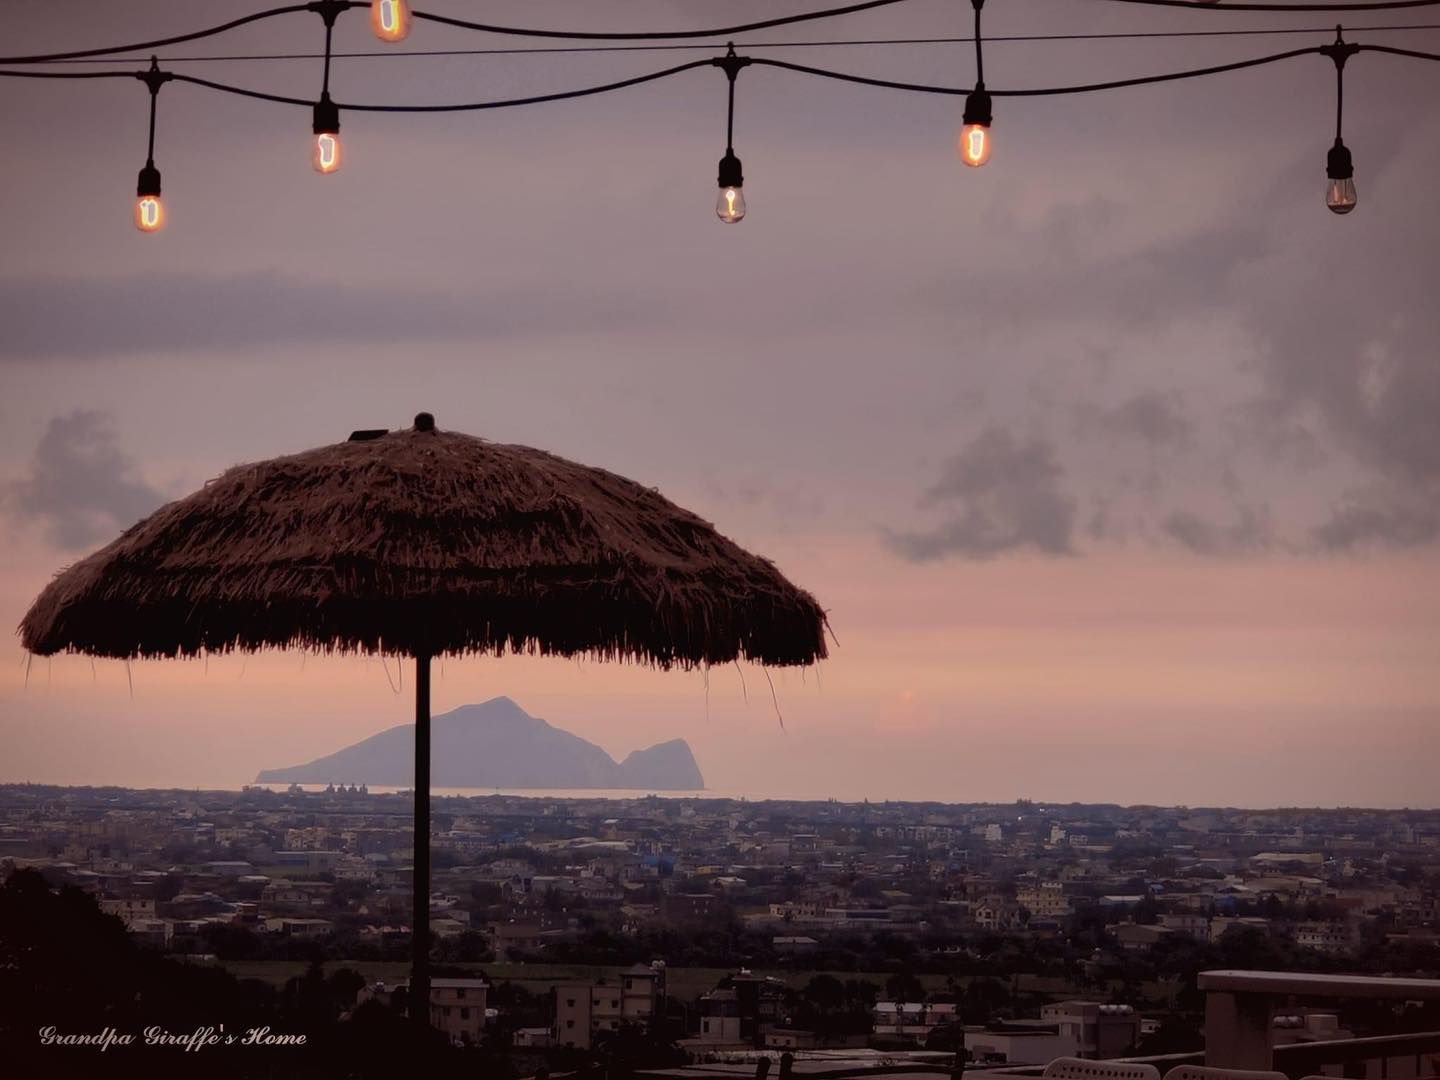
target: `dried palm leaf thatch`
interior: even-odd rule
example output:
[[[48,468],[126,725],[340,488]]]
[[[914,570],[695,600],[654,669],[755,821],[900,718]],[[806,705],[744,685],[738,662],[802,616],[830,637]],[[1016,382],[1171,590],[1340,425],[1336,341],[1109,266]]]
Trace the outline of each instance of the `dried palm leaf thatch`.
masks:
[[[411,655],[517,652],[630,660],[666,667],[724,663],[739,658],[775,665],[806,664],[825,656],[825,614],[811,595],[788,582],[769,561],[746,552],[698,517],[631,480],[538,450],[436,429],[424,413],[415,427],[230,469],[198,491],[155,512],[99,551],[58,574],[35,601],[20,625],[22,644],[36,655],[70,651],[113,657],[155,657],[280,647]]]

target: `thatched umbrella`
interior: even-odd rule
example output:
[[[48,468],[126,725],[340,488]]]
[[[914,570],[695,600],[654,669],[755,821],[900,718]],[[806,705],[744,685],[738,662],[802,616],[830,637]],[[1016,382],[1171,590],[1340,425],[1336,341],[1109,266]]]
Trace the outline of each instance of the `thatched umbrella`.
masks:
[[[768,665],[805,665],[825,656],[825,614],[812,596],[792,585],[765,559],[749,554],[699,518],[631,480],[537,450],[435,429],[434,418],[422,412],[411,430],[355,432],[348,441],[231,469],[190,496],[168,504],[89,557],[60,573],[37,598],[20,625],[23,645],[34,654],[74,652],[116,658],[189,656],[273,647],[410,656],[416,664],[415,823],[412,1014],[427,1021],[429,902],[430,661],[435,655],[514,652],[620,660],[687,669],[745,658]]]

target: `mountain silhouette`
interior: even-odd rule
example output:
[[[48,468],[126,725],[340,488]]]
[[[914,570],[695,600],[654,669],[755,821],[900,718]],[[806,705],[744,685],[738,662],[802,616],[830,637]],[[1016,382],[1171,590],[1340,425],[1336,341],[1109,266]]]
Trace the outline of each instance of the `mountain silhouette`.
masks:
[[[508,697],[498,697],[479,704],[466,705],[432,718],[432,787],[694,790],[703,789],[704,781],[687,742],[678,738],[630,754],[619,764],[597,745],[530,715]],[[361,783],[402,787],[413,783],[414,725],[395,726],[327,756],[299,765],[260,771],[256,783]]]

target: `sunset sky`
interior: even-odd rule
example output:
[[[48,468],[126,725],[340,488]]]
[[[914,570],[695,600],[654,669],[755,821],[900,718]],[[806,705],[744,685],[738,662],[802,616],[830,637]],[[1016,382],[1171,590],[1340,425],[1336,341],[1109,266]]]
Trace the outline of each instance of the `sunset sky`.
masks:
[[[1334,135],[1334,68],[1319,56],[1201,80],[1070,97],[996,99],[992,162],[966,170],[954,154],[963,99],[899,93],[752,67],[739,75],[735,132],[750,216],[732,228],[714,219],[715,165],[725,147],[725,76],[712,68],[590,99],[467,115],[343,114],[346,165],[331,178],[310,171],[308,111],[172,83],[161,91],[156,149],[170,225],[144,237],[130,223],[136,173],[145,161],[147,91],[130,81],[0,80],[6,226],[0,287],[0,618],[13,627],[51,574],[231,465],[344,439],[353,428],[405,426],[423,408],[444,428],[541,447],[651,484],[777,565],[827,607],[838,642],[818,671],[772,671],[782,725],[760,668],[693,674],[535,659],[448,659],[436,673],[435,711],[499,695],[616,753],[683,736],[716,792],[764,796],[1271,805],[1436,805],[1440,739],[1440,110],[1440,65],[1361,53],[1346,69],[1346,141],[1355,155],[1359,208],[1340,219],[1323,206],[1325,153]],[[397,694],[379,661],[270,654],[180,663],[34,659],[12,637],[0,671],[0,781],[233,787],[411,719],[410,670]],[[331,89],[339,101],[431,103],[546,93],[660,69],[707,51],[337,59]],[[992,43],[985,74],[994,88],[1080,83],[1225,62],[1328,40],[1312,35]],[[6,52],[46,52],[175,34],[256,10],[245,2],[23,0],[7,5]],[[1222,16],[1081,0],[990,0],[989,35],[1323,25],[1312,16]],[[534,1],[484,4],[495,23],[591,29],[674,28],[819,4]],[[975,74],[968,44],[750,49],[753,53],[889,78],[963,86]],[[914,0],[838,21],[749,34],[745,42],[968,35],[969,4]],[[294,14],[161,52],[163,57],[314,51],[324,39],[318,18]],[[250,59],[173,65],[208,78],[305,98],[318,92],[319,61]],[[539,47],[421,23],[401,49]],[[378,50],[362,12],[340,18],[336,50]],[[1355,36],[1440,52],[1440,31]],[[428,0],[423,9],[475,16],[475,4]],[[1354,25],[1421,21],[1377,14]]]

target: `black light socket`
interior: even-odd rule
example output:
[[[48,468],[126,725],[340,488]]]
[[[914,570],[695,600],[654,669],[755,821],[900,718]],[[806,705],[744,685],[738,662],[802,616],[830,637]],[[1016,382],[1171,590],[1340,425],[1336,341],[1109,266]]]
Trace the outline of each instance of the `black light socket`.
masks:
[[[159,197],[161,193],[161,174],[151,161],[141,169],[138,175],[137,192],[137,197]]]
[[[1327,155],[1327,177],[1332,180],[1344,180],[1353,178],[1354,173],[1351,152],[1338,137]]]
[[[337,134],[340,129],[339,109],[330,98],[328,92],[324,92],[314,107],[313,120],[313,134]]]
[[[967,95],[962,122],[966,124],[977,124],[988,126],[992,123],[992,112],[991,97],[981,84]]]
[[[722,188],[734,187],[738,188],[743,186],[743,175],[740,161],[730,150],[725,155],[719,162],[718,179],[718,185]]]

